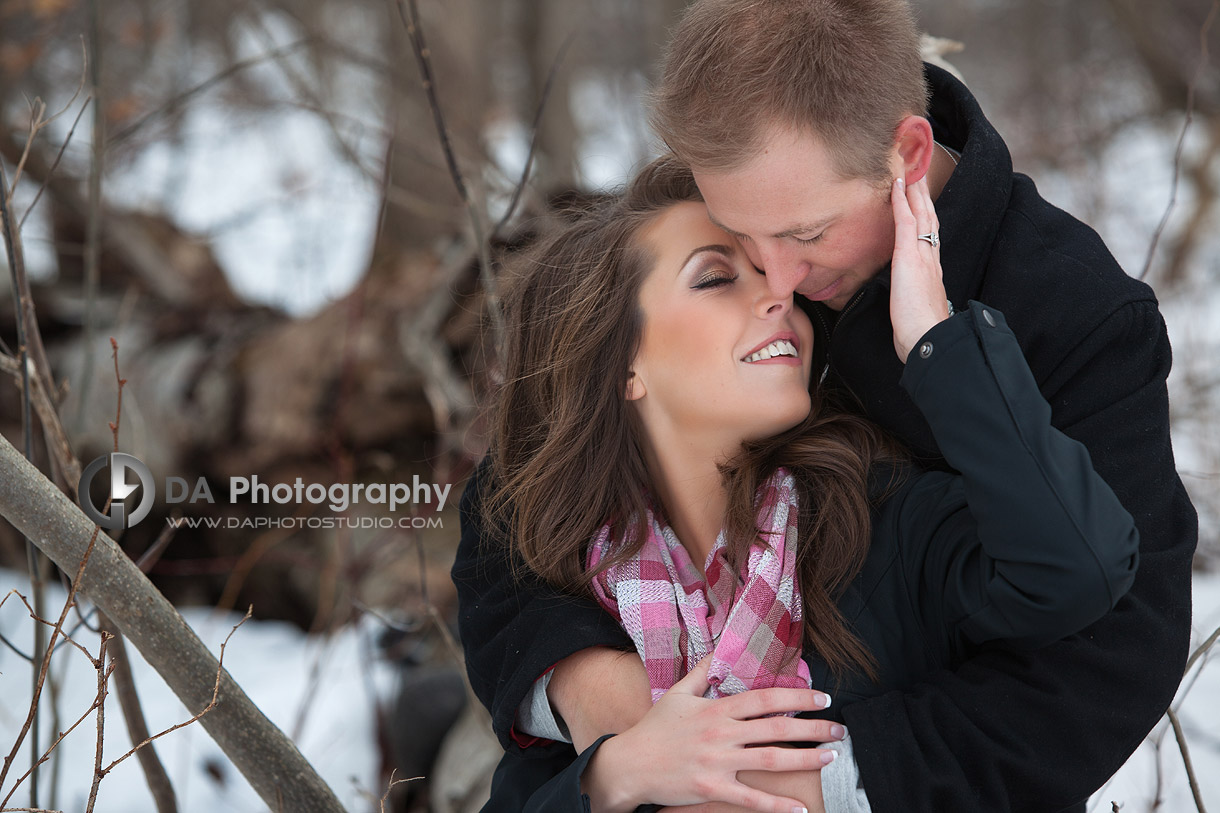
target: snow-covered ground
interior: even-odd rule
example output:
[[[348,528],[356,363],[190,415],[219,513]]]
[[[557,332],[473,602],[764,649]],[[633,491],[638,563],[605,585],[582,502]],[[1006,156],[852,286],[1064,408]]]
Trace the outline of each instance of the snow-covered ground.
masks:
[[[378,660],[370,644],[376,623],[346,628],[328,639],[307,636],[287,623],[249,620],[236,631],[226,649],[224,665],[260,709],[293,740],[350,811],[377,810],[379,757],[375,740],[375,697],[387,697],[393,687],[395,668]],[[174,785],[181,813],[241,813],[267,810],[263,803],[198,723],[158,739],[156,749]],[[97,730],[92,716],[60,744],[56,809],[84,811],[92,775]],[[0,648],[0,753],[8,754],[28,712],[31,681],[30,666],[7,648]],[[80,652],[66,646],[53,657],[54,672],[59,683],[61,731],[87,710],[96,695],[96,671]],[[129,758],[102,780],[95,810],[99,813],[139,813],[155,809],[136,758]],[[151,732],[161,731],[192,716],[129,643],[134,675]],[[241,616],[189,608],[182,615],[214,653]],[[24,652],[30,652],[32,624],[23,605],[12,595],[0,610],[0,632]],[[117,700],[111,694],[106,703],[104,766],[131,748]],[[29,597],[28,581],[20,574],[0,570],[0,591],[16,590]],[[28,749],[23,749],[5,786],[4,794],[29,765]],[[52,771],[45,765],[40,775],[40,803],[48,806]],[[57,585],[48,591],[48,612],[58,615],[65,593]],[[48,702],[42,713],[43,749],[51,740],[52,721]],[[85,630],[73,636],[96,656],[97,636]],[[28,804],[28,796],[23,786],[9,804]]]

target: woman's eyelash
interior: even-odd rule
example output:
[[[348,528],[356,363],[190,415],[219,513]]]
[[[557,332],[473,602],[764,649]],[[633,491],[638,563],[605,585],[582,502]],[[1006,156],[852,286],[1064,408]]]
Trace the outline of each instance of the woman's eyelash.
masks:
[[[824,235],[820,233],[810,238],[793,237],[796,241],[802,244],[811,244],[820,241]]]
[[[712,276],[704,278],[693,285],[692,288],[696,290],[704,290],[719,287],[722,285],[731,283],[737,279],[736,275],[730,276]]]

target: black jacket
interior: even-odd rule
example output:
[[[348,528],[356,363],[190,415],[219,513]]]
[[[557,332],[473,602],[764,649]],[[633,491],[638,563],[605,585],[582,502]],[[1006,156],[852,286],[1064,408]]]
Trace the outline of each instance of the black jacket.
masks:
[[[1164,712],[1181,678],[1189,643],[1191,561],[1197,538],[1197,519],[1174,467],[1169,435],[1166,382],[1171,360],[1166,330],[1151,289],[1123,273],[1093,230],[1041,199],[1029,178],[1013,173],[1007,149],[966,88],[943,70],[927,66],[933,94],[930,115],[937,140],[960,151],[962,160],[937,201],[947,295],[960,308],[973,298],[1002,310],[1019,341],[1055,426],[1084,445],[1140,531],[1140,569],[1130,591],[1115,610],[1082,632],[1032,654],[999,647],[977,654],[954,670],[928,675],[915,690],[890,692],[843,708],[873,811],[1083,811],[1083,800],[1119,767]],[[461,600],[461,629],[472,687],[492,712],[495,731],[506,748],[516,748],[511,729],[517,706],[536,677],[568,654],[591,645],[625,645],[626,636],[596,604],[556,594],[540,584],[514,584],[492,546],[482,547],[479,518],[466,513],[454,574]],[[932,461],[941,457],[935,437],[898,383],[904,369],[893,353],[888,311],[888,273],[882,272],[838,314],[812,305],[818,346],[829,347],[830,380],[855,393],[866,413]],[[514,753],[525,759],[554,758],[558,746],[538,746]],[[462,498],[465,512],[477,504],[477,479]]]
[[[1081,629],[1111,609],[1130,586],[1136,573],[1138,538],[1132,519],[1093,467],[1084,447],[1050,427],[1050,408],[1041,397],[1015,339],[998,312],[973,302],[970,308],[928,331],[907,363],[901,383],[931,427],[947,460],[960,474],[935,471],[908,477],[874,509],[872,540],[864,567],[837,602],[845,618],[876,660],[877,681],[857,673],[837,682],[816,652],[805,652],[815,687],[828,691],[836,702],[818,716],[837,718],[852,704],[893,689],[909,690],[925,677],[995,642],[1019,650],[1043,646]],[[548,768],[559,775],[549,781],[543,763],[507,754],[497,774],[488,810],[574,811],[584,804],[579,779],[592,748],[571,767],[559,760]]]

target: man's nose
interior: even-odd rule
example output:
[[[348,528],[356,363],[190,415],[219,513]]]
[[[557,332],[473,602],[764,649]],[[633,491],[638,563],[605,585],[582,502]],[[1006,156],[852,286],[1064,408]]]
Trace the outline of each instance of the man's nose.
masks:
[[[778,299],[789,298],[805,280],[811,271],[809,262],[800,257],[799,253],[780,245],[756,246],[757,257],[751,258],[764,271],[771,295]]]

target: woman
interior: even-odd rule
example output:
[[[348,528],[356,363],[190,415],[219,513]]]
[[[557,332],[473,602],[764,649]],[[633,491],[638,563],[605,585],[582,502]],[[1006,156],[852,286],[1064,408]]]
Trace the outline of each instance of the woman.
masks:
[[[663,158],[645,170],[619,202],[580,215],[527,259],[504,293],[508,325],[493,447],[494,483],[486,514],[507,525],[514,552],[530,571],[555,586],[595,594],[636,640],[656,706],[612,739],[600,739],[530,799],[501,770],[488,809],[564,808],[585,791],[595,810],[629,810],[642,803],[683,804],[717,799],[765,810],[791,810],[803,801],[784,793],[759,793],[738,781],[738,771],[762,767],[808,772],[825,764],[823,751],[752,747],[776,741],[824,742],[842,735],[826,721],[759,716],[823,708],[827,702],[807,686],[832,689],[838,703],[906,685],[982,646],[1038,646],[1079,630],[1111,608],[1133,580],[1138,540],[1131,519],[1092,469],[1085,449],[1049,427],[1049,413],[1000,315],[980,305],[949,319],[935,246],[916,238],[936,228],[925,186],[894,187],[896,242],[892,279],[906,307],[892,312],[895,350],[909,366],[903,382],[959,476],[910,473],[878,428],[835,407],[831,394],[809,389],[814,351],[808,317],[788,300],[776,300],[734,239],[709,223],[687,170]],[[700,698],[749,690],[727,701]],[[712,776],[692,769],[709,764],[720,766]]]

